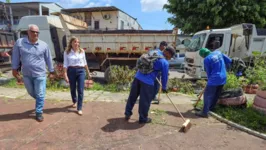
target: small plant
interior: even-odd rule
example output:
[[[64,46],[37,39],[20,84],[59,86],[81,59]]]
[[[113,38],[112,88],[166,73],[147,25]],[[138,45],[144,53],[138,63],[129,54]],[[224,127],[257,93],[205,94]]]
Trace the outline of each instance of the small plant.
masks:
[[[237,77],[232,73],[228,73],[227,76],[226,84],[224,85],[223,89],[226,90],[236,89],[241,87],[241,83]]]
[[[182,81],[180,84],[180,92],[186,94],[194,94],[195,90],[193,87],[193,86],[192,82],[188,81]]]
[[[129,86],[132,81],[133,81],[136,71],[133,69],[131,69],[127,66],[111,66],[110,71],[111,69],[110,76],[110,83],[113,84],[118,85],[116,86],[120,89],[118,90],[125,90],[129,89]]]
[[[168,87],[169,89],[178,88],[180,87],[181,80],[175,77],[176,78],[169,79],[168,82]]]
[[[190,81],[182,80],[184,79],[175,78],[171,78],[173,79],[169,79],[168,83],[168,87],[169,89],[173,89],[178,88],[178,91],[185,94],[192,94],[194,93],[194,89],[192,83]]]
[[[205,87],[207,83],[206,80],[202,79],[201,80],[197,80],[196,82],[196,86],[202,88],[204,88]]]
[[[266,81],[265,80],[259,84],[259,89],[263,91],[266,91]]]
[[[255,57],[253,63],[254,61],[254,66],[251,67],[251,66],[246,69],[245,74],[246,74],[246,78],[247,78],[249,82],[248,84],[257,84],[263,81],[264,79],[265,81],[266,75],[266,67],[265,69],[266,62],[265,57]]]

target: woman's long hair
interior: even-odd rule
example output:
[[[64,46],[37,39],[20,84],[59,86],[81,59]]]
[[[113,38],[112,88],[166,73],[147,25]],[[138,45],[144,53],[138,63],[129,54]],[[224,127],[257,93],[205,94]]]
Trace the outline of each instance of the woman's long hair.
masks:
[[[73,38],[72,36],[68,44],[66,49],[66,53],[69,54],[72,48],[72,43],[74,40],[78,40],[78,38],[73,36]],[[82,48],[78,47],[78,52],[81,53],[84,51]]]

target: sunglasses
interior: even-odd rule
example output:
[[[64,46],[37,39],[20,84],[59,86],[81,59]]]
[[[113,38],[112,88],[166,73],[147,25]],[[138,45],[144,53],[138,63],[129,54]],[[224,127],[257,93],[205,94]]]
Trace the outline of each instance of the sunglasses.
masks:
[[[32,33],[40,34],[39,33],[38,31],[34,31],[30,30],[31,34]]]

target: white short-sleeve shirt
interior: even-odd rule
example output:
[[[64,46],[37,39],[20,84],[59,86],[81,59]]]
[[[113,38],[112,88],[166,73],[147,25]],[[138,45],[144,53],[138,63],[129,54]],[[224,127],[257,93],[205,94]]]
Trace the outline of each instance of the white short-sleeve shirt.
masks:
[[[85,53],[84,51],[80,53],[78,52],[74,52],[74,51],[72,48],[71,50],[68,55],[66,51],[64,53],[64,68],[68,68],[70,66],[78,66],[83,67],[87,65],[86,56],[85,58]]]

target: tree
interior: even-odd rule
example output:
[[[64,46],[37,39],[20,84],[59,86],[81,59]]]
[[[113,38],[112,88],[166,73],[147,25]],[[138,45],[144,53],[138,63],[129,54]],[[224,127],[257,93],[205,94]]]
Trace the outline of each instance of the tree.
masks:
[[[185,33],[194,33],[198,31],[206,29],[207,26],[210,26],[210,28],[223,28],[242,23],[251,23],[256,24],[257,27],[266,27],[266,0],[168,0],[168,4],[165,4],[163,7],[167,12],[173,15],[172,17],[168,18],[168,22],[182,30]]]

